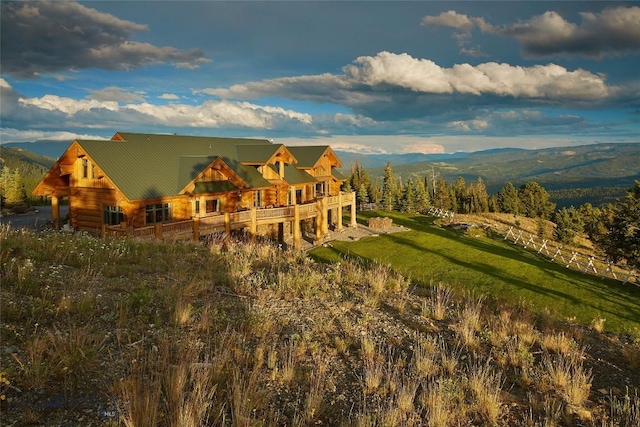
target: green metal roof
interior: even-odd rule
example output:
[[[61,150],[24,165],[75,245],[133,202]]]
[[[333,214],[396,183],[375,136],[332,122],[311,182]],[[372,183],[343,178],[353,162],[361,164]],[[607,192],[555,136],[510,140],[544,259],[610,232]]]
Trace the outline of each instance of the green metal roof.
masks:
[[[313,167],[324,154],[329,147],[330,146],[294,146],[292,147],[288,147],[289,150],[298,161],[296,166],[299,168],[309,168]]]
[[[285,165],[284,170],[284,179],[288,184],[293,185],[305,184],[314,183],[318,182],[316,178],[312,176],[308,173],[303,170],[299,169],[294,165]],[[278,173],[278,169],[274,166],[270,165],[271,169]]]
[[[233,191],[237,191],[239,189],[229,181],[208,181],[206,182],[196,182],[195,185],[194,194],[222,193]]]
[[[259,145],[247,146],[241,145],[236,147],[238,161],[245,163],[258,164],[262,165],[268,162],[273,156],[283,145],[278,145],[272,144],[270,145]]]
[[[218,156],[247,183],[248,188],[263,188],[271,186],[254,167],[242,165],[238,158],[237,146],[251,146],[258,151],[266,153],[269,149],[278,150],[269,140],[252,139],[203,137],[130,133],[118,132],[126,141],[84,140],[76,140],[80,145],[122,192],[130,200],[175,196]]]
[[[342,181],[346,180],[346,178],[341,172],[334,168],[332,168],[332,175],[336,180],[340,180]]]

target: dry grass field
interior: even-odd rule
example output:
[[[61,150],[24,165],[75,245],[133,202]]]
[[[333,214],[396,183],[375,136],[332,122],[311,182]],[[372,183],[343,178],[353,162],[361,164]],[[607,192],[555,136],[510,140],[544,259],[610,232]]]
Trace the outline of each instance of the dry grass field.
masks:
[[[485,296],[456,293],[444,280],[421,288],[384,265],[345,260],[330,265],[314,262],[303,253],[248,241],[211,241],[204,244],[97,239],[85,234],[38,233],[1,227],[0,425],[121,426],[301,426],[310,425],[365,426],[637,426],[640,418],[640,337],[602,332],[602,328],[580,326],[530,311],[526,304],[507,305]]]

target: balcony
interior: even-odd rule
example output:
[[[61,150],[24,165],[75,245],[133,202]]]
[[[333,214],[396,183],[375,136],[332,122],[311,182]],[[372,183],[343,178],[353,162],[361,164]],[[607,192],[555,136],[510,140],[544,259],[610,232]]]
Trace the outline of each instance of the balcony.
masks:
[[[103,225],[102,236],[127,237],[146,239],[197,240],[202,236],[222,232],[229,234],[232,230],[248,228],[252,234],[256,235],[258,226],[290,222],[294,222],[294,245],[300,234],[299,225],[300,220],[319,218],[316,223],[318,240],[327,228],[327,211],[333,209],[341,209],[347,206],[351,207],[351,226],[355,226],[355,193],[342,193],[338,195],[319,198],[312,202],[302,204],[279,207],[254,209],[180,221],[161,223],[138,228]],[[338,215],[338,228],[342,228],[342,215]]]

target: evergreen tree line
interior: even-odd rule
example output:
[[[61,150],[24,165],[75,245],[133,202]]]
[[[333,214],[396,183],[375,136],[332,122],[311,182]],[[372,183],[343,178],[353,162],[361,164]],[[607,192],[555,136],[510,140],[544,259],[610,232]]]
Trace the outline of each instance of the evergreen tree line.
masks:
[[[3,167],[0,171],[0,200],[3,206],[15,206],[23,204],[27,198],[27,197],[22,178],[18,168],[12,169],[8,167]]]
[[[562,208],[556,211],[556,204],[550,201],[548,192],[536,181],[529,181],[517,188],[509,182],[495,194],[489,195],[481,177],[468,184],[461,176],[454,183],[447,183],[444,179],[410,178],[405,181],[394,175],[390,164],[386,164],[382,184],[371,179],[363,167],[356,162],[344,185],[344,190],[356,192],[356,200],[362,209],[370,203],[383,210],[394,210],[406,213],[425,213],[432,207],[448,210],[461,214],[494,212],[553,221],[556,225],[553,238],[570,245],[578,235],[586,235],[603,254],[615,262],[624,261],[635,267],[640,267],[640,181],[636,181],[634,187],[628,190],[624,200],[594,208],[589,202],[577,207]]]
[[[467,183],[461,176],[454,183],[448,183],[443,179],[430,180],[426,177],[418,178],[412,177],[404,181],[394,174],[390,164],[386,164],[382,185],[376,180],[372,180],[362,166],[357,161],[344,185],[345,191],[355,191],[357,203],[362,207],[371,203],[384,210],[395,210],[408,213],[423,213],[432,207],[452,211],[459,214],[494,212],[510,213],[535,218],[549,219],[554,212],[555,204],[550,201],[548,192],[535,181],[528,182],[517,189],[510,182],[495,195],[489,195],[481,176],[475,182]]]

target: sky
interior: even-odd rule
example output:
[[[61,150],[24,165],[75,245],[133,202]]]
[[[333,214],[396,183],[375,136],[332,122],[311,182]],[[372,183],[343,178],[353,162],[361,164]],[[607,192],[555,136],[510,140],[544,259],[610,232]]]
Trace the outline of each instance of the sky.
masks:
[[[267,138],[288,145],[331,145],[334,149],[366,154],[467,152],[506,147],[539,148],[599,143],[640,142],[640,2],[551,1],[282,1],[85,1],[10,2],[1,0],[0,142],[52,141],[66,146],[75,139],[108,139],[118,131],[235,137]]]

